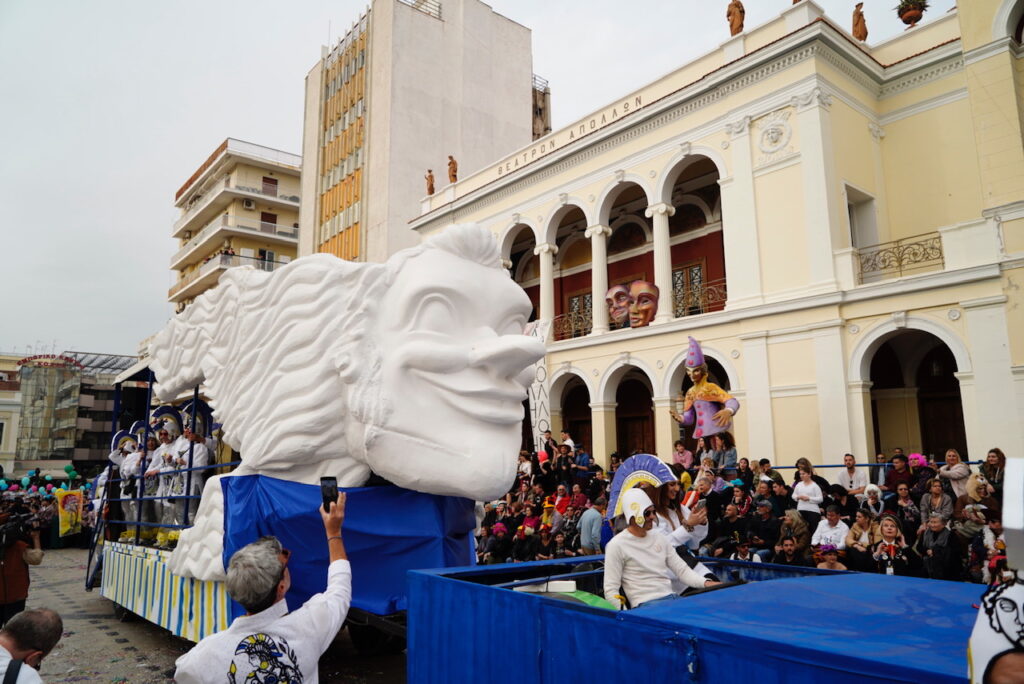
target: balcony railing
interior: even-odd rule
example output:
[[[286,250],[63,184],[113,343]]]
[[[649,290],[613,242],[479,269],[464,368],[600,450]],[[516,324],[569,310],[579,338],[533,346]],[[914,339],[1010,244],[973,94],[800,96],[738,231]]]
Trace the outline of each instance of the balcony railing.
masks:
[[[563,314],[555,317],[552,324],[553,338],[555,341],[561,340],[570,339],[587,335],[591,332],[593,324],[592,315],[592,311],[586,309],[585,311]]]
[[[223,228],[230,228],[287,238],[297,238],[298,229],[296,227],[243,219],[235,216],[223,214],[209,223],[177,252],[172,259],[173,264],[213,234]]]
[[[859,279],[861,284],[899,277],[905,274],[937,267],[941,270],[944,266],[944,256],[941,236],[937,231],[870,246],[858,249],[857,258]]]
[[[229,268],[236,266],[251,266],[261,270],[272,271],[286,262],[266,260],[253,257],[225,254],[219,254],[190,273],[184,278],[176,283],[169,291],[168,296],[173,297],[197,280],[210,274],[217,270]]]
[[[692,285],[683,288],[676,288],[672,294],[673,315],[677,318],[702,314],[723,309],[727,300],[727,293],[726,278]]]
[[[441,4],[436,0],[399,0],[403,3],[438,19],[441,19]]]
[[[249,193],[282,201],[298,204],[300,200],[299,195],[290,195],[278,192],[263,191],[265,189],[231,183],[230,176],[216,183],[192,205],[190,209],[176,221],[174,226],[175,232],[189,222],[192,218],[205,209],[222,190],[233,190],[239,192]]]

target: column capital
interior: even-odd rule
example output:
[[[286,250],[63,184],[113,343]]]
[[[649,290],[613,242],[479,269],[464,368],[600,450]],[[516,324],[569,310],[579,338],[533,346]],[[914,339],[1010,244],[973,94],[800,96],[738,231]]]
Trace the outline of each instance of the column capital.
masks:
[[[552,243],[543,243],[536,245],[533,251],[534,255],[538,255],[546,253],[553,255],[557,254],[558,250],[558,246]]]
[[[828,112],[832,104],[832,96],[819,86],[817,86],[804,93],[791,97],[790,104],[800,112],[816,107],[820,107]]]
[[[645,210],[645,216],[650,218],[657,214],[660,215],[666,215],[669,217],[673,216],[676,210],[674,206],[666,203],[657,203],[647,207]]]
[[[610,236],[612,232],[611,228],[608,226],[597,224],[586,228],[585,233],[585,238],[590,239],[596,236]]]

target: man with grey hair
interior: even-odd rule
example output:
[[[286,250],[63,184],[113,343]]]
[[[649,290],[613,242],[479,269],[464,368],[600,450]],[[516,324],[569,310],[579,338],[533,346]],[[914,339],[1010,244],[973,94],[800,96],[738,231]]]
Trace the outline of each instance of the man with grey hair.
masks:
[[[264,681],[318,683],[318,660],[329,646],[344,622],[351,601],[351,569],[345,553],[341,535],[346,495],[341,493],[336,503],[331,504],[330,511],[320,510],[326,534],[330,559],[326,591],[312,597],[298,610],[288,614],[285,596],[292,582],[287,566],[290,553],[275,537],[264,537],[238,550],[231,558],[227,571],[226,588],[230,596],[246,610],[246,614],[235,619],[227,630],[208,636],[176,662],[175,682],[182,684]]]
[[[3,682],[15,682],[19,684],[41,684],[42,680],[36,672],[40,667],[43,660],[57,644],[63,634],[63,625],[61,617],[54,611],[47,609],[32,609],[20,613],[9,620],[0,632],[0,674]]]

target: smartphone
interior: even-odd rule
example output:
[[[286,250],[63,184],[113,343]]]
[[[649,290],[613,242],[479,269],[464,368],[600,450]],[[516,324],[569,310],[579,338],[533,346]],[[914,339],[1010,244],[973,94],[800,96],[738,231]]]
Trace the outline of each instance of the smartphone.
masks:
[[[333,477],[320,477],[320,485],[324,510],[330,512],[330,503],[338,501],[338,491],[337,478]]]
[[[706,499],[702,499],[698,501],[696,505],[695,510],[700,510],[706,508]]]

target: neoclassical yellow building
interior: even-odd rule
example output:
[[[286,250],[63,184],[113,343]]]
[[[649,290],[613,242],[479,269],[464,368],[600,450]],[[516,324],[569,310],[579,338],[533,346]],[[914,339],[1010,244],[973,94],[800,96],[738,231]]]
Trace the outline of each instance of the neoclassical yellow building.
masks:
[[[993,445],[1020,455],[1024,414],[1024,54],[1020,41],[1024,0],[973,0],[882,43],[861,44],[812,1],[777,0],[778,18],[734,36],[717,49],[459,181],[451,192],[427,198],[411,228],[424,237],[455,223],[479,222],[498,236],[509,271],[534,301],[536,317],[550,326],[544,382],[534,398],[535,426],[566,427],[602,460],[613,451],[652,450],[666,457],[679,433],[668,411],[675,397],[688,386],[683,365],[688,335],[702,340],[713,378],[741,401],[735,429],[740,454],[789,464],[802,455],[818,463],[838,463],[847,451],[862,459],[898,446],[938,454],[951,445],[978,459]],[[609,287],[641,280],[655,284],[660,292],[658,312],[649,326],[620,328],[610,319],[605,297]]]

